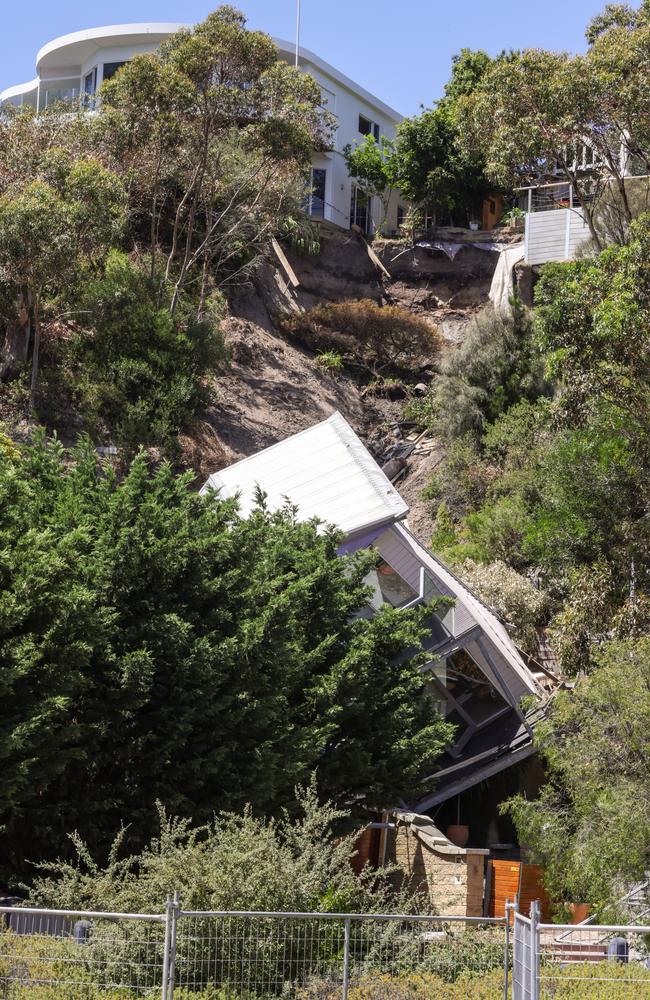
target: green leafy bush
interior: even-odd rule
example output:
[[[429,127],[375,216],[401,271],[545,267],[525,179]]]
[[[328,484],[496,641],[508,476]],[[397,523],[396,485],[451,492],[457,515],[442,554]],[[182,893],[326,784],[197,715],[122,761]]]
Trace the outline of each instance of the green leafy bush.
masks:
[[[464,971],[452,983],[433,973],[421,972],[405,975],[368,974],[350,985],[349,1000],[464,1000],[503,1000],[503,970],[495,968],[483,975]],[[627,1000],[630,996],[646,989],[650,983],[650,972],[637,964],[627,965],[611,962],[577,964],[545,971],[545,987],[555,1000]],[[317,980],[297,992],[298,1000],[340,1000],[340,985]]]
[[[507,409],[523,399],[535,399],[549,390],[544,380],[542,360],[534,345],[532,320],[529,311],[516,301],[510,314],[497,313],[490,306],[477,315],[470,327],[462,344],[445,365],[433,388],[434,429],[448,444],[469,432],[477,435]]]
[[[103,275],[86,283],[80,291],[76,310],[84,323],[73,339],[70,351],[72,388],[90,427],[131,451],[141,445],[160,444],[171,447],[179,430],[187,425],[209,398],[205,375],[226,359],[226,353],[222,335],[212,321],[172,316],[157,285],[139,266],[114,250],[109,256]]]
[[[333,373],[336,372],[341,371],[344,365],[343,358],[340,353],[331,350],[320,352],[317,357],[317,362],[319,366]]]
[[[625,912],[616,911],[622,888],[645,878],[650,837],[650,779],[647,763],[650,752],[650,638],[613,640],[595,653],[590,675],[578,679],[573,691],[560,692],[550,707],[548,718],[537,730],[536,738],[549,778],[535,801],[518,795],[507,804],[520,833],[545,871],[545,881],[552,897],[558,901],[585,900],[610,922],[625,921]]]
[[[535,653],[537,649],[537,638],[536,627],[546,624],[552,606],[548,595],[542,590],[536,588],[530,579],[507,565],[502,560],[485,565],[471,560],[467,560],[456,568],[464,582],[468,584],[488,606],[494,609],[503,620],[514,625],[513,637],[520,647],[529,653]]]
[[[262,504],[245,519],[238,515],[235,501],[190,491],[190,476],[176,476],[167,462],[154,467],[140,453],[120,479],[102,464],[88,440],[71,454],[43,435],[17,456],[0,450],[0,687],[3,714],[0,749],[6,775],[0,787],[0,844],[3,864],[14,870],[51,852],[67,852],[67,830],[78,829],[94,850],[105,850],[121,820],[129,824],[129,844],[143,845],[154,826],[154,802],[161,799],[172,812],[204,821],[219,808],[241,810],[249,802],[261,816],[294,804],[294,791],[317,767],[322,793],[359,815],[376,803],[416,791],[450,736],[450,727],[436,715],[419,656],[401,656],[420,647],[426,610],[383,609],[370,620],[353,616],[369,599],[365,578],[376,557],[371,551],[339,557],[340,534],[298,520],[291,507],[271,513]]]

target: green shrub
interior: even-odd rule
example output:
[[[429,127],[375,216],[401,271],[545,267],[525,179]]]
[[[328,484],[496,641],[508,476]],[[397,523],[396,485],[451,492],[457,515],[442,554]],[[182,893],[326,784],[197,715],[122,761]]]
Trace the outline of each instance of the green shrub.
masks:
[[[440,976],[426,972],[397,976],[380,973],[366,975],[350,985],[348,1000],[468,1000],[503,1000],[503,971],[495,970],[485,975],[476,976],[470,973],[461,973],[454,982],[448,982]],[[340,985],[317,980],[311,982],[297,993],[298,1000],[340,1000]]]
[[[551,603],[547,594],[534,586],[530,579],[510,567],[500,560],[486,565],[468,559],[458,567],[459,575],[478,595],[486,604],[492,608],[507,622],[515,626],[514,638],[521,648],[530,653],[535,653],[537,649],[536,627],[546,624],[551,608]]]
[[[343,358],[341,354],[331,350],[318,353],[317,362],[319,366],[332,373],[341,371],[343,367]]]
[[[439,504],[433,524],[431,540],[431,547],[434,553],[440,552],[455,543],[457,539],[455,526],[447,505],[444,501]]]
[[[148,275],[124,255],[115,251],[110,254],[103,276],[87,283],[79,293],[78,310],[85,321],[83,330],[78,330],[70,347],[71,385],[85,419],[95,432],[103,432],[116,443],[132,451],[140,445],[161,445],[171,447],[179,430],[186,426],[210,398],[204,381],[206,374],[226,358],[226,353],[222,336],[211,319],[201,320],[174,317],[159,296],[159,291]]]
[[[442,373],[434,386],[432,406],[435,413],[434,428],[443,440],[451,442],[469,433],[479,436],[485,425],[493,421],[507,409],[523,399],[535,399],[549,390],[543,376],[543,364],[533,342],[533,325],[528,311],[520,303],[515,303],[511,314],[496,313],[490,306],[477,315],[470,326],[463,343],[444,366]]]

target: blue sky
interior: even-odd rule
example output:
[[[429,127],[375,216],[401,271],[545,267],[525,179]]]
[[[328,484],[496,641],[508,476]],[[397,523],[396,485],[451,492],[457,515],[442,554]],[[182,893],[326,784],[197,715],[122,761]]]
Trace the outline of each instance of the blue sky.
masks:
[[[361,0],[302,0],[302,43],[401,112],[410,115],[439,97],[448,75],[452,55],[462,47],[483,48],[494,55],[502,48],[538,46],[579,52],[584,49],[584,28],[588,20],[604,6],[606,0],[547,0],[540,6],[519,0]],[[25,4],[8,1],[3,12],[0,39],[0,89],[33,78],[35,54],[44,43],[61,34],[99,25],[141,21],[198,21],[217,5],[219,0],[111,0],[90,5],[87,0],[26,0]],[[232,0],[248,17],[250,26],[284,38],[295,38],[295,0]]]

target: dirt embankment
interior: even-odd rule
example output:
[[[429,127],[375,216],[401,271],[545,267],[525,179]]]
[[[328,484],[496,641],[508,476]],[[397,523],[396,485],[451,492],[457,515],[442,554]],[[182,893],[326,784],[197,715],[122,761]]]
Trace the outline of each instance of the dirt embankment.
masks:
[[[413,429],[403,422],[404,399],[381,398],[367,393],[348,374],[329,374],[311,351],[278,335],[276,321],[279,314],[307,309],[321,302],[365,299],[394,303],[432,320],[441,331],[448,351],[461,340],[471,316],[485,305],[497,257],[495,250],[469,244],[451,258],[438,248],[403,251],[404,246],[387,240],[376,249],[392,278],[388,279],[369,256],[364,240],[356,233],[324,230],[320,255],[308,257],[287,253],[300,285],[292,288],[282,267],[273,259],[261,266],[253,282],[233,295],[226,333],[232,360],[229,370],[217,379],[217,401],[183,440],[185,456],[200,477],[308,427],[338,409],[358,432],[380,464],[392,463],[387,470],[411,507],[409,524],[424,541],[430,535],[431,511],[419,495],[442,456],[436,442],[426,438],[415,443]],[[432,375],[427,372],[421,377],[426,385]]]
[[[418,434],[404,421],[405,389],[377,395],[345,371],[329,372],[303,343],[280,335],[277,320],[283,313],[305,311],[320,303],[365,299],[381,304],[395,304],[436,324],[444,339],[443,353],[461,341],[471,316],[485,304],[498,253],[490,246],[480,247],[476,234],[444,234],[443,247],[408,248],[395,241],[379,241],[374,247],[390,277],[373,260],[360,234],[323,227],[320,253],[312,257],[286,252],[300,284],[293,289],[280,262],[272,255],[258,270],[253,281],[232,294],[225,333],[231,356],[229,368],[215,377],[214,402],[181,438],[183,463],[195,471],[198,485],[212,472],[314,424],[339,409],[381,463],[411,506],[410,524],[425,541],[429,538],[431,513],[419,495],[441,456],[435,440],[413,440]],[[60,409],[56,426],[63,443],[72,443],[81,429],[77,414]],[[412,385],[408,392],[423,393],[435,374],[430,359],[412,372]],[[7,415],[0,412],[18,438],[27,439],[33,427],[28,420],[19,425],[12,417],[10,392]],[[0,344],[0,360],[9,355],[11,344]],[[449,243],[465,241],[461,250],[450,248]]]

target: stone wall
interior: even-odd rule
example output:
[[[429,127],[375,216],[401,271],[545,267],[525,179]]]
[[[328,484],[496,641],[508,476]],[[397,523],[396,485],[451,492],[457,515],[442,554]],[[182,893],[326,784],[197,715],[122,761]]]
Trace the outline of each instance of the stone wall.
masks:
[[[407,823],[398,823],[396,829],[388,831],[387,860],[397,863],[405,873],[410,888],[427,894],[433,911],[442,914],[462,916],[483,916],[484,871],[486,851],[460,848],[451,845],[437,849],[431,848],[411,830]]]

